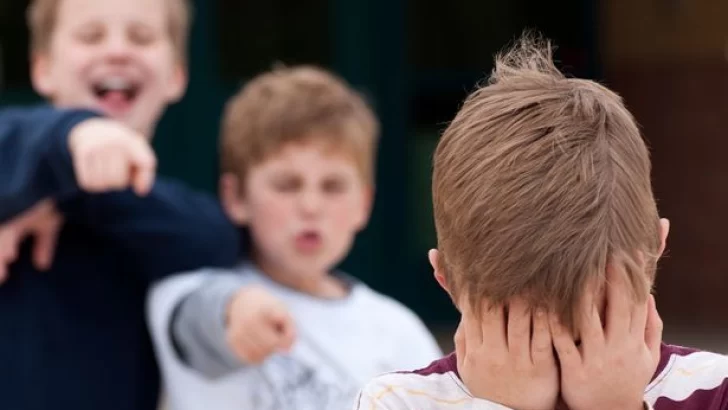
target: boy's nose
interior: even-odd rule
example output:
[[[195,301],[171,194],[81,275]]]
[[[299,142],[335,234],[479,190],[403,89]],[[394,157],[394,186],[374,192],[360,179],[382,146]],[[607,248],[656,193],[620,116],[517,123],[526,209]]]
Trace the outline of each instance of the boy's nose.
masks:
[[[301,194],[300,201],[300,205],[301,209],[306,216],[316,215],[320,212],[322,204],[321,197],[319,193],[313,192],[305,192]]]
[[[107,41],[105,49],[107,59],[112,60],[116,62],[125,61],[129,59],[131,55],[132,49],[132,45],[128,39],[124,36],[117,35],[119,36],[110,36]]]

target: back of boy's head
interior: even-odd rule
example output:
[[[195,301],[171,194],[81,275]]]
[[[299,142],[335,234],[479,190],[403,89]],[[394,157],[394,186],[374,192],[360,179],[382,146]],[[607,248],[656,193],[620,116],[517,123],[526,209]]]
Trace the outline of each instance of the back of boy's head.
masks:
[[[32,54],[47,52],[52,40],[55,28],[58,11],[63,0],[32,0],[27,11],[27,22],[29,27],[31,39],[30,46]],[[162,0],[167,3],[169,14],[169,34],[180,60],[186,61],[187,47],[192,12],[190,0]]]
[[[533,36],[525,36],[511,50],[497,57],[489,83],[470,95],[442,137],[434,156],[433,199],[441,268],[455,301],[464,296],[476,312],[482,312],[484,302],[493,305],[507,303],[512,297],[525,297],[532,306],[555,310],[566,326],[573,327],[574,312],[585,289],[594,282],[603,286],[607,262],[624,263],[633,288],[635,301],[644,301],[650,293],[660,245],[658,215],[651,187],[649,153],[635,122],[618,95],[592,81],[565,77],[552,63],[552,50],[547,42]],[[639,266],[639,260],[646,260],[647,272]]]
[[[364,181],[373,185],[374,175],[374,166],[379,125],[374,114],[361,96],[347,85],[343,80],[324,70],[309,66],[276,68],[253,79],[236,95],[228,102],[222,125],[222,171],[236,175],[243,184],[250,168],[264,161],[291,143],[321,142],[328,148],[350,155],[358,168]]]

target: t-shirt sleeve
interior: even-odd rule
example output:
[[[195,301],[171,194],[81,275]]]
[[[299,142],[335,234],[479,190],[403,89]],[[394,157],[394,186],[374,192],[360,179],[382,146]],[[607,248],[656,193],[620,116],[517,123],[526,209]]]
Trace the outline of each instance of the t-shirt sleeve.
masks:
[[[436,360],[442,357],[443,353],[435,338],[427,327],[419,317],[412,311],[403,305],[396,303],[396,312],[390,316],[393,320],[391,326],[399,337],[397,344],[398,345],[397,366],[398,370],[409,370],[423,367]]]
[[[180,302],[173,311],[169,329],[172,342],[176,352],[181,360],[189,366],[209,379],[213,379],[221,377],[245,366],[234,354],[227,344],[226,339],[225,313],[228,304],[236,292],[245,286],[244,280],[237,275],[219,274],[209,274],[207,280]]]

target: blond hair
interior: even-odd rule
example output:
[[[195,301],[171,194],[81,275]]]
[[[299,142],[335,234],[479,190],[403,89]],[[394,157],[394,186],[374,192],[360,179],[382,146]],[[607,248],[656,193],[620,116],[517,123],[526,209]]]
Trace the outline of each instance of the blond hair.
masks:
[[[644,301],[651,290],[660,243],[658,214],[651,187],[649,154],[635,121],[617,94],[592,81],[565,77],[552,63],[552,49],[549,43],[527,34],[509,51],[496,57],[495,67],[487,84],[471,94],[444,133],[434,155],[433,193],[434,215],[443,270],[454,297],[466,296],[473,309],[479,311],[484,301],[497,306],[516,296],[527,298],[532,306],[556,310],[566,326],[573,327],[575,309],[586,287],[594,281],[603,287],[607,262],[624,263],[636,300]],[[646,258],[647,272],[639,266],[640,254]]]
[[[353,90],[341,79],[319,68],[307,66],[289,68],[280,67],[256,77],[228,102],[222,123],[222,171],[236,174],[241,181],[245,181],[249,169],[280,150],[283,146],[292,142],[305,142],[312,139],[326,143],[330,148],[345,149],[356,163],[365,182],[374,184],[374,162],[379,126],[374,114],[359,94]]]
[[[58,11],[62,0],[32,0],[27,12],[27,21],[30,31],[30,47],[32,53],[41,53],[46,52],[51,42],[55,28]],[[186,61],[189,32],[191,21],[192,7],[189,0],[164,0],[168,6],[169,16],[168,31],[177,55],[181,60]]]

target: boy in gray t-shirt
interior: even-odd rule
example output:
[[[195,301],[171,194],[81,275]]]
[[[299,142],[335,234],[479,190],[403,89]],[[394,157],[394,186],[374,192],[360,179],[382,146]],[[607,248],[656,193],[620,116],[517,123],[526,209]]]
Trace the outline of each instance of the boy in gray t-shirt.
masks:
[[[248,227],[252,238],[252,260],[232,270],[200,272],[160,284],[151,297],[151,324],[173,409],[217,408],[293,409],[339,409],[351,407],[359,388],[371,377],[400,368],[423,366],[442,354],[430,333],[412,312],[399,303],[342,274],[331,274],[333,269],[348,253],[356,233],[366,225],[373,196],[373,171],[378,123],[360,96],[331,74],[306,67],[274,70],[251,81],[229,104],[224,121],[222,199],[231,220]]]

